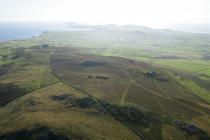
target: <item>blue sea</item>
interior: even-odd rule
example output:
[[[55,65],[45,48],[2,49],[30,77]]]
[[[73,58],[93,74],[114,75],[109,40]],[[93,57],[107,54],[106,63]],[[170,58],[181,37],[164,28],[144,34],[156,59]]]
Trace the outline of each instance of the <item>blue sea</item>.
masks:
[[[11,40],[15,40],[24,39],[30,38],[34,36],[38,36],[44,32],[49,31],[68,31],[85,30],[83,29],[75,29],[70,27],[65,23],[48,23],[30,22],[0,22],[0,42]]]

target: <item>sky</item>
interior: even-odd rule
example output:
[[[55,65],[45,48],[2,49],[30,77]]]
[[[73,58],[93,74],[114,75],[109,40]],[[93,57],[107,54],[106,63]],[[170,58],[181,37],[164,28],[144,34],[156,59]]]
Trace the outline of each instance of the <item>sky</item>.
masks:
[[[210,23],[210,0],[0,0],[0,21],[52,21],[63,22],[74,22],[86,24],[114,24],[123,25],[127,24],[140,25],[154,27],[162,27],[178,23]]]

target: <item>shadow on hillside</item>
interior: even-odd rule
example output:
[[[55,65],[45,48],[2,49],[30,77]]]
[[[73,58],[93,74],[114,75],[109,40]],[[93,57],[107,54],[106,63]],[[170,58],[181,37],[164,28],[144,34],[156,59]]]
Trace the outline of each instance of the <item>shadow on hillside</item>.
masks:
[[[68,140],[70,139],[66,136],[61,134],[57,134],[52,131],[49,128],[43,127],[39,128],[38,128],[28,131],[30,130],[23,130],[12,133],[2,136],[0,136],[0,139],[7,140]]]
[[[8,84],[0,83],[0,106],[5,104],[11,100],[19,96],[20,95],[25,92],[25,89],[22,88],[14,84],[10,83]]]

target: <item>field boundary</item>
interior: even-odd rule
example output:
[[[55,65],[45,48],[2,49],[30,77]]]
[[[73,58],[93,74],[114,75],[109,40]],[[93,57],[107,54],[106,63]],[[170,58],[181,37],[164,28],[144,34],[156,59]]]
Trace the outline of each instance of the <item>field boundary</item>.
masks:
[[[16,99],[21,97],[25,95],[36,91],[47,87],[51,86],[60,82],[61,81],[58,81],[54,82],[50,84],[46,85],[36,89],[34,89],[30,91],[23,93],[19,94],[21,95],[15,96],[15,97],[0,104],[0,107],[4,106],[11,102],[11,101],[16,100]]]
[[[81,92],[82,93],[95,100],[99,103],[99,105],[103,107],[107,112],[119,122],[131,131],[137,136],[138,136],[140,140],[144,140],[144,136],[135,130],[127,124],[120,120],[110,109],[103,105],[103,103],[96,97],[85,91],[81,90],[81,89],[76,87],[72,85],[68,82],[62,79],[58,76],[57,76],[53,70],[52,61],[52,56],[50,56],[51,71],[53,76],[58,80],[63,83],[70,87],[75,89],[76,90]]]

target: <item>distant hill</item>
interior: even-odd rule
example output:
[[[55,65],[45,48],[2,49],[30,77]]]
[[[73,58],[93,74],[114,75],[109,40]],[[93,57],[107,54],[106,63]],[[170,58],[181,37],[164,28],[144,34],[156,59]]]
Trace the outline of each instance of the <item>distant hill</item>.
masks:
[[[179,24],[171,26],[170,28],[176,30],[189,32],[196,33],[206,33],[210,34],[210,23],[196,23],[192,24]]]

